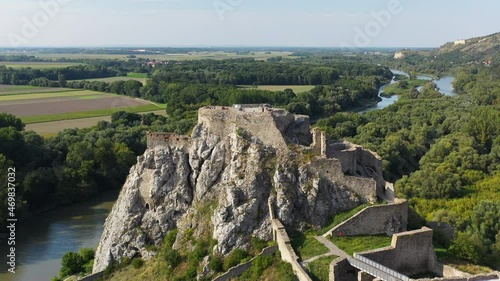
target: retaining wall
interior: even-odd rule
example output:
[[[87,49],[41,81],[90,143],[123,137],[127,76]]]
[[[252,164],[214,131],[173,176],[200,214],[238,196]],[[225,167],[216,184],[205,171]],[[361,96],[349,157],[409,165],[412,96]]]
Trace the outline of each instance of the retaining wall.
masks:
[[[241,275],[247,271],[252,265],[255,259],[259,256],[268,256],[272,255],[278,250],[278,246],[275,245],[264,249],[262,251],[258,256],[253,258],[247,262],[233,267],[231,268],[225,273],[219,276],[212,280],[213,281],[227,281],[237,277]]]
[[[342,235],[350,236],[371,235],[375,235],[384,234],[391,235],[395,233],[406,231],[408,222],[408,202],[405,200],[397,200],[397,202],[393,204],[370,206],[362,210],[349,219],[333,228],[324,235],[325,237],[329,235],[338,236],[342,233]]]

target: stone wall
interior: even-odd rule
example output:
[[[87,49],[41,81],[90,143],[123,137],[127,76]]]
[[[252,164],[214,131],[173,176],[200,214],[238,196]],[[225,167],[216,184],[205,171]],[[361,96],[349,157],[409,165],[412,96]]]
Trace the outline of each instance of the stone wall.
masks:
[[[372,179],[345,175],[342,171],[342,163],[337,159],[316,158],[311,162],[309,167],[312,173],[314,173],[338,186],[342,186],[357,194],[362,203],[372,202],[376,202],[376,182]]]
[[[437,259],[432,242],[433,231],[426,227],[421,228],[423,229],[395,234],[393,236],[391,246],[371,251],[364,252],[358,254],[389,268],[401,273],[409,276],[428,272],[433,269]]]
[[[241,275],[247,271],[252,265],[255,259],[259,256],[268,256],[272,255],[278,250],[278,246],[272,246],[262,250],[262,251],[258,256],[253,258],[247,262],[233,267],[231,268],[225,273],[213,279],[212,281],[228,281]]]
[[[346,258],[342,258],[340,257],[336,259],[330,264],[329,277],[329,281],[357,281],[357,269],[350,265],[350,264]]]
[[[405,200],[397,200],[399,201],[393,204],[370,206],[365,208],[349,219],[338,225],[326,233],[324,236],[332,235],[337,236],[341,234],[347,236],[374,235],[384,234],[391,235],[395,233],[406,231],[408,222],[408,202]]]
[[[278,219],[272,219],[273,235],[273,239],[277,242],[279,251],[280,251],[282,260],[283,260],[291,264],[294,272],[300,281],[312,281],[307,272],[302,267],[298,261],[298,257],[295,253],[291,245],[290,239],[287,233],[285,228],[282,224]]]
[[[91,275],[86,276],[80,279],[77,280],[81,281],[94,281],[99,280],[103,278],[104,278],[104,271],[100,272],[98,272]]]
[[[345,142],[332,143],[328,143],[326,147],[326,157],[338,159],[342,162],[342,171],[347,174],[373,178],[377,183],[377,195],[382,198],[385,198],[385,189],[386,183],[383,177],[382,163],[379,155],[360,146],[344,141]]]
[[[171,133],[147,133],[147,148],[152,149],[157,146],[170,146],[189,149],[192,143],[190,137],[186,136],[179,135]]]
[[[280,113],[278,111],[254,112],[243,112],[228,108],[224,110],[218,108],[214,109],[201,108],[198,113],[198,122],[205,124],[211,134],[218,136],[228,144],[230,136],[233,133],[239,128],[245,130],[258,139],[264,144],[278,149],[281,148],[286,149],[287,145],[282,132],[277,128],[283,127],[287,124],[289,125],[295,122],[295,117],[291,114],[280,116],[277,123],[274,116]]]

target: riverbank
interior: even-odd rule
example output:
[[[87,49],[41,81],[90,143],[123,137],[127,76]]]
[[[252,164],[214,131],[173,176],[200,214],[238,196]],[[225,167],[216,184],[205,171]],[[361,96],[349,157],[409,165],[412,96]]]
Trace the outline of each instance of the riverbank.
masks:
[[[18,243],[16,250],[16,274],[8,273],[3,266],[0,275],[0,281],[37,280],[50,280],[58,274],[63,256],[66,252],[73,251],[77,252],[79,248],[86,247],[96,248],[102,234],[104,222],[118,196],[119,190],[102,193],[84,202],[52,210],[24,219],[19,219],[16,239]],[[6,252],[7,245],[3,240],[0,249],[2,253]],[[6,256],[1,256],[0,261],[6,265]]]

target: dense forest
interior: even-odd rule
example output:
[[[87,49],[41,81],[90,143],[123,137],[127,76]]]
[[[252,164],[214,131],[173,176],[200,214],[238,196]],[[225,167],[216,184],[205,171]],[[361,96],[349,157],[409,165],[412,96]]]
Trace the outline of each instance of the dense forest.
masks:
[[[78,201],[86,200],[91,196],[108,189],[116,189],[122,186],[130,168],[136,161],[136,157],[143,154],[146,148],[145,131],[170,131],[175,130],[165,117],[152,114],[141,115],[122,112],[113,114],[111,123],[103,121],[96,126],[88,129],[69,129],[60,133],[55,137],[46,139],[31,131],[24,131],[24,125],[20,120],[9,114],[0,114],[0,167],[5,170],[10,167],[15,167],[17,188],[16,193],[16,213],[21,213],[37,212]],[[0,192],[0,222],[6,222],[7,200],[7,190],[3,188]],[[2,178],[3,182],[7,182],[7,178]],[[8,175],[4,173],[2,177]]]
[[[197,120],[196,109],[206,105],[230,105],[238,103],[268,103],[285,108],[294,113],[307,114],[318,120],[316,125],[324,130],[334,139],[348,139],[376,152],[382,157],[385,179],[396,183],[397,195],[409,199],[411,207],[420,215],[421,220],[412,221],[412,227],[419,227],[429,221],[446,222],[455,228],[455,241],[449,241],[437,234],[436,245],[445,248],[451,255],[500,269],[500,66],[497,61],[489,66],[481,64],[466,65],[455,51],[435,60],[429,59],[419,54],[409,55],[405,60],[395,61],[386,56],[374,57],[326,55],[314,56],[308,54],[294,60],[279,58],[262,61],[239,59],[218,61],[204,60],[179,63],[169,62],[153,68],[144,64],[145,60],[133,59],[126,61],[87,61],[83,64],[59,69],[35,70],[0,67],[0,83],[45,86],[60,86],[114,93],[141,98],[165,104],[169,117],[120,113],[114,114],[111,123],[101,122],[93,128],[80,130],[66,130],[51,138],[45,139],[33,132],[26,131],[20,120],[9,114],[0,114],[0,166],[4,169],[15,165],[18,172],[18,208],[25,212],[35,212],[85,199],[105,189],[120,187],[136,157],[145,151],[145,131],[170,131],[182,134],[190,131]],[[392,78],[392,72],[376,63],[409,71],[434,74],[455,73],[454,87],[458,97],[446,97],[439,93],[433,83],[426,84],[420,92],[410,87],[404,91],[398,102],[384,109],[363,114],[342,112],[377,100],[378,88]],[[110,82],[71,80],[124,75],[130,71],[148,73],[149,78],[146,85],[134,80]],[[298,94],[290,89],[274,92],[256,89],[240,89],[238,85],[313,85],[313,90]],[[5,221],[6,193],[3,189],[0,193],[0,220]],[[450,60],[457,61],[457,65],[450,64]]]
[[[440,246],[446,247],[454,255],[478,263],[488,264],[496,269],[500,268],[500,110],[500,64],[496,63],[490,67],[469,67],[456,70],[458,74],[454,84],[459,97],[444,97],[431,88],[415,94],[412,89],[402,96],[401,100],[385,109],[360,115],[354,113],[348,114],[338,114],[326,119],[321,120],[316,124],[326,130],[333,138],[347,138],[379,153],[383,159],[385,177],[391,181],[396,181],[396,188],[399,196],[410,199],[410,204],[425,220],[450,223],[456,230],[456,238],[453,242],[440,239]]]

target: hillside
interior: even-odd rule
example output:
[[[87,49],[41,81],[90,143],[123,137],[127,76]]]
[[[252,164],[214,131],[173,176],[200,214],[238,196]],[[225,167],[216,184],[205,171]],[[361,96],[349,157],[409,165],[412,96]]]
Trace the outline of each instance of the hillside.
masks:
[[[496,53],[500,50],[500,32],[491,35],[468,39],[466,40],[459,40],[452,42],[447,43],[439,48],[436,52],[438,54],[444,54],[452,52],[459,52],[463,54],[471,57],[481,55],[485,56],[489,56]]]
[[[439,76],[443,73],[448,73],[453,69],[457,67],[471,65],[490,65],[500,60],[500,33],[496,33],[491,35],[468,39],[462,39],[447,43],[436,49],[424,51],[406,49],[395,53],[394,60],[385,63],[396,69],[403,69],[407,71],[415,71]]]

